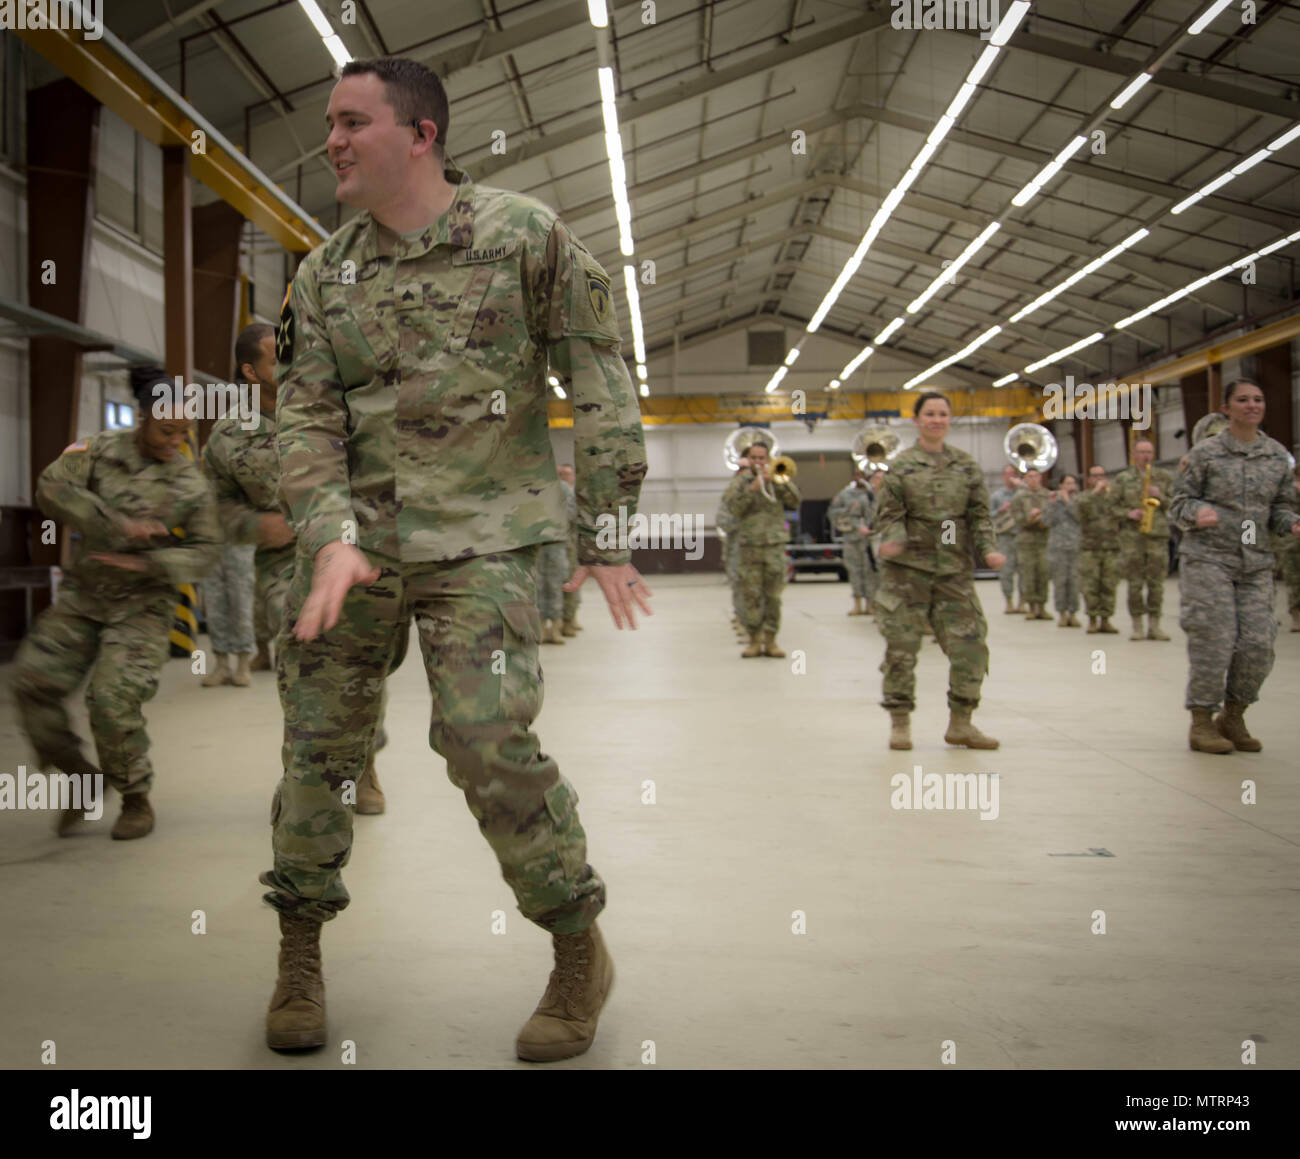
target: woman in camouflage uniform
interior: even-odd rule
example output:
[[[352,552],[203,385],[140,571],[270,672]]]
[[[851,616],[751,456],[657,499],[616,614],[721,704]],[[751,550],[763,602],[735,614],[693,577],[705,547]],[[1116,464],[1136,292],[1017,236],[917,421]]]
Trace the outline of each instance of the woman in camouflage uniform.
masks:
[[[17,654],[13,691],[24,729],[43,769],[53,766],[71,776],[96,776],[102,771],[85,758],[63,703],[92,669],[86,702],[104,779],[123,795],[123,810],[112,830],[113,839],[141,838],[153,829],[154,815],[147,796],[154,780],[142,706],[156,694],[160,671],[168,656],[177,585],[196,582],[216,565],[222,536],[215,499],[198,467],[178,451],[191,429],[188,419],[153,417],[151,385],[172,382],[161,369],[146,367],[143,375],[132,372],[142,418],[136,429],[104,431],[70,445],[39,477],[36,500],[42,511],[82,538],[53,605],[40,614]],[[64,837],[73,831],[84,810],[68,808],[61,816],[58,831]]]
[[[876,598],[877,618],[887,642],[882,704],[891,714],[890,749],[911,749],[910,714],[914,707],[915,667],[924,625],[929,623],[950,662],[948,744],[995,750],[999,742],[982,734],[970,721],[988,665],[987,626],[974,586],[972,550],[994,570],[1002,568],[1006,558],[998,552],[989,512],[989,499],[982,473],[973,456],[944,444],[952,412],[945,396],[929,391],[918,398],[913,410],[919,440],[895,459],[878,496],[875,526],[880,535],[881,578]]]
[[[1261,751],[1262,744],[1247,731],[1242,714],[1255,701],[1274,660],[1273,558],[1269,530],[1300,536],[1300,521],[1285,448],[1258,429],[1265,413],[1264,393],[1254,382],[1238,379],[1224,389],[1224,407],[1229,419],[1228,429],[1193,446],[1175,488],[1169,516],[1184,533],[1180,550],[1181,626],[1187,634],[1190,672],[1185,706],[1193,713],[1188,745],[1197,752]],[[1211,719],[1221,704],[1224,711]]]

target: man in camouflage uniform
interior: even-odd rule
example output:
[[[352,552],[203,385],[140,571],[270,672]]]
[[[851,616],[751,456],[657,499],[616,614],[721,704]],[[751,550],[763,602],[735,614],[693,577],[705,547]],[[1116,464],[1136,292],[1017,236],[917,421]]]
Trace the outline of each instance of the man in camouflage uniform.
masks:
[[[1117,518],[1104,468],[1094,464],[1088,472],[1089,490],[1076,501],[1080,528],[1079,580],[1089,621],[1087,632],[1115,634],[1119,631],[1109,621],[1114,612],[1118,577],[1118,533]]]
[[[740,522],[731,512],[727,504],[727,490],[723,491],[714,520],[722,540],[721,547],[725,573],[731,590],[733,613],[731,624],[738,636],[748,639],[748,635],[744,627],[743,592],[740,575],[740,541],[737,533]],[[748,471],[742,467],[735,472],[733,480]]]
[[[1263,745],[1246,730],[1243,711],[1258,699],[1261,686],[1273,666],[1276,626],[1269,532],[1300,534],[1300,518],[1284,447],[1257,428],[1264,411],[1263,393],[1252,383],[1253,400],[1236,381],[1225,387],[1225,405],[1232,416],[1253,403],[1253,440],[1234,438],[1234,425],[1194,446],[1175,486],[1168,516],[1183,532],[1180,548],[1181,627],[1186,631],[1190,671],[1185,702],[1193,717],[1188,745],[1195,751],[1224,754],[1234,751],[1259,751]]]
[[[873,531],[871,524],[875,504],[865,471],[859,468],[854,470],[852,482],[835,496],[828,511],[828,519],[834,531],[840,536],[844,558],[850,581],[853,606],[848,615],[872,614],[871,598],[874,594],[874,574],[868,554],[868,544]]]
[[[274,868],[260,876],[282,924],[280,976],[267,1018],[268,1044],[281,1049],[321,1045],[326,1041],[319,930],[350,902],[340,874],[351,849],[350,778],[377,723],[380,687],[414,617],[433,699],[430,740],[494,852],[524,916],[552,934],[556,964],[544,995],[515,1044],[519,1057],[540,1061],[569,1057],[589,1049],[614,971],[595,920],[605,905],[605,886],[588,862],[575,791],[530,728],[542,701],[535,574],[540,544],[565,541],[568,523],[547,427],[547,363],[573,383],[580,564],[573,582],[596,578],[618,629],[648,610],[648,589],[608,527],[633,517],[647,464],[636,392],[623,360],[608,276],[550,209],[528,197],[476,185],[446,159],[447,101],[438,77],[413,61],[384,58],[346,64],[329,101],[327,150],[339,181],[336,198],[363,210],[301,262],[283,310],[279,335],[281,504],[288,509],[305,563],[296,569],[277,664],[285,725],[285,772],[272,807]]]
[[[172,381],[158,368],[145,368],[146,374],[133,373],[142,420],[137,428],[102,432],[71,444],[39,477],[36,498],[41,511],[81,537],[54,604],[39,615],[16,655],[13,693],[23,728],[37,754],[39,766],[78,776],[99,775],[123,795],[123,810],[111,832],[114,839],[138,839],[153,830],[155,817],[149,800],[154,774],[141,706],[156,695],[160,672],[169,654],[176,585],[196,582],[217,564],[221,535],[214,499],[198,467],[178,452],[192,425],[186,419],[153,418],[151,386]],[[98,769],[85,758],[63,703],[93,668],[85,700],[99,759]],[[58,830],[64,837],[74,831],[82,812],[69,809],[63,813]]]
[[[1168,508],[1174,485],[1174,476],[1167,470],[1156,466],[1151,469],[1149,498],[1158,500],[1150,534],[1142,534],[1140,528],[1145,471],[1154,462],[1155,450],[1152,441],[1141,439],[1134,444],[1131,466],[1118,473],[1114,480],[1112,498],[1118,518],[1120,550],[1119,574],[1128,583],[1128,607],[1134,625],[1130,640],[1170,640],[1160,627],[1165,581],[1168,571],[1168,546],[1170,534]],[[1148,625],[1144,632],[1142,619],[1146,614]]]
[[[267,324],[255,323],[245,328],[235,341],[239,380],[257,391],[258,426],[246,431],[236,414],[215,423],[203,454],[203,463],[216,493],[223,528],[230,543],[247,544],[254,551],[256,603],[264,612],[267,631],[273,641],[283,628],[285,604],[293,578],[296,552],[295,535],[278,506],[279,462],[277,447],[277,401],[275,329]],[[383,814],[386,804],[374,764],[378,739],[368,747],[366,761],[356,787],[356,812],[364,814]]]
[[[1075,476],[1068,474],[1062,478],[1059,488],[1050,494],[1045,516],[1049,529],[1047,560],[1052,577],[1053,595],[1058,618],[1058,627],[1080,627],[1077,617],[1079,602],[1079,559],[1081,540],[1080,515],[1075,498],[1078,484]]]
[[[1283,590],[1291,621],[1290,632],[1300,632],[1300,542],[1287,533],[1274,532],[1272,542],[1275,558],[1274,578]],[[1300,497],[1300,464],[1295,469],[1292,480],[1295,491]]]
[[[1025,612],[1022,582],[1020,601],[1015,600],[1018,566],[1016,550],[1017,544],[1017,532],[1014,517],[1011,513],[1011,504],[1022,485],[1019,474],[1014,466],[1009,464],[1002,470],[1002,485],[990,494],[990,506],[994,530],[997,537],[998,551],[1007,561],[999,573],[999,583],[1006,602],[1004,614],[1019,614]]]
[[[255,574],[254,569],[254,548],[228,542],[222,546],[217,567],[210,572],[202,583],[205,617],[215,659],[212,670],[199,681],[204,688],[228,684],[244,687],[251,686],[250,662],[255,646],[254,617]],[[237,666],[232,673],[228,660],[233,656]]]
[[[740,543],[740,579],[742,590],[743,623],[749,637],[748,647],[741,653],[743,659],[764,656],[781,658],[787,655],[778,646],[776,638],[781,623],[781,602],[787,567],[785,548],[788,536],[783,512],[797,509],[801,500],[799,491],[793,482],[773,482],[767,445],[756,442],[744,451],[741,465],[749,464],[730,484],[724,498],[725,505],[738,523],[736,535]]]
[[[578,545],[577,500],[575,487],[576,477],[572,464],[563,464],[558,467],[557,472],[565,494],[568,528],[567,549],[568,577],[574,574],[578,567]],[[562,603],[563,615],[561,634],[567,637],[574,636],[584,628],[577,620],[577,613],[581,600],[580,590],[564,590]]]
[[[1019,490],[1012,502],[1011,511],[1017,531],[1016,555],[1023,598],[1028,605],[1027,620],[1047,620],[1051,618],[1045,610],[1048,594],[1048,567],[1046,551],[1050,530],[1046,520],[1046,511],[1050,498],[1050,492],[1042,486],[1041,473],[1033,468],[1025,473],[1025,486]]]
[[[541,644],[565,644],[561,633],[563,610],[564,584],[572,573],[569,564],[567,541],[543,544],[539,552],[537,568],[538,608],[542,621]]]

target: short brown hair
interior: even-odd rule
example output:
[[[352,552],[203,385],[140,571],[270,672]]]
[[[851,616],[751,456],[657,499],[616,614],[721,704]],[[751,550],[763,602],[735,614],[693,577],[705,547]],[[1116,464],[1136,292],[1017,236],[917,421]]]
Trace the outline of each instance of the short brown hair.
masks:
[[[434,72],[418,62],[398,56],[351,60],[340,71],[341,78],[373,72],[384,83],[386,98],[394,110],[396,122],[401,125],[432,119],[437,131],[436,144],[445,158],[449,116],[449,105],[442,82]]]

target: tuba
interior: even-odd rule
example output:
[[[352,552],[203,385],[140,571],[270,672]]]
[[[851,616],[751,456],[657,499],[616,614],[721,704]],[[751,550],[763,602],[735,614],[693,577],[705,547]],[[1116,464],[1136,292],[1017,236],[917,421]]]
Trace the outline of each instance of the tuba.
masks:
[[[740,427],[729,435],[723,445],[724,461],[729,471],[733,473],[739,469],[742,452],[751,445],[757,442],[763,443],[768,449],[769,457],[775,461],[779,452],[779,443],[769,430],[756,427]],[[786,460],[793,467],[792,460]]]
[[[1229,418],[1221,412],[1209,412],[1196,422],[1191,437],[1191,445],[1194,446],[1205,439],[1216,436],[1229,426]]]
[[[888,470],[890,461],[897,456],[902,447],[902,438],[884,424],[865,426],[854,439],[851,450],[851,456],[857,467],[868,472]]]
[[[1010,429],[1004,439],[1004,451],[1010,463],[1022,474],[1032,469],[1044,472],[1050,469],[1058,458],[1058,445],[1052,433],[1044,426],[1034,423],[1021,423]]]

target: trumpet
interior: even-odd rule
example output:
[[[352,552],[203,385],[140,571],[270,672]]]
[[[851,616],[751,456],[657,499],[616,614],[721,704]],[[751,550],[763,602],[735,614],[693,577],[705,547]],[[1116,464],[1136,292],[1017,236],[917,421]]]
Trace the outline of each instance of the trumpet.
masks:
[[[787,483],[793,481],[797,474],[797,463],[791,458],[780,454],[772,462],[772,479],[778,483]]]

